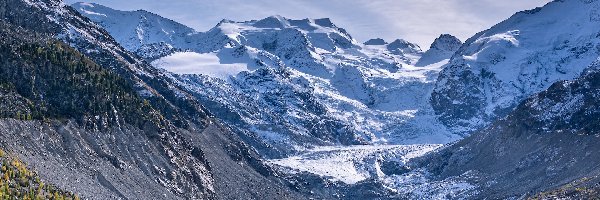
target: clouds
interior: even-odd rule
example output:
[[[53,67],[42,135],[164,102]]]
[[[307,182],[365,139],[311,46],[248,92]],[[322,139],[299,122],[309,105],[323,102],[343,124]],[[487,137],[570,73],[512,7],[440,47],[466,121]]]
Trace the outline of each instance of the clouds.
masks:
[[[131,10],[144,9],[193,27],[199,31],[205,31],[211,28],[224,18],[239,21],[258,19],[277,14],[293,19],[329,17],[339,26],[347,29],[357,40],[362,41],[372,38],[380,37],[389,40],[401,38],[417,43],[426,49],[434,38],[443,33],[450,33],[463,40],[507,18],[515,12],[543,5],[551,0],[480,0],[476,1],[470,0],[338,0],[223,0],[216,1],[210,0],[176,0],[172,1],[160,0],[86,0],[122,10]],[[65,0],[69,3],[73,3],[78,0]]]

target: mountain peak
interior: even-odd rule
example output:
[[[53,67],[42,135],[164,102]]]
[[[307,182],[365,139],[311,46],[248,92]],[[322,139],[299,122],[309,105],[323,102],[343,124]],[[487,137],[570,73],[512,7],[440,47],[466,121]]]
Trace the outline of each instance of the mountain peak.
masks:
[[[416,44],[407,41],[403,39],[397,39],[387,45],[387,49],[391,52],[397,54],[421,54],[422,52],[421,47]]]
[[[103,11],[108,10],[113,10],[109,8],[95,3],[79,2],[78,2],[71,5],[74,9],[87,15],[94,16],[99,16],[106,17],[106,15],[102,13],[98,12],[101,10]]]
[[[442,34],[437,38],[436,38],[429,48],[415,65],[418,66],[425,66],[443,61],[450,58],[462,45],[462,41],[455,37],[449,34]]]
[[[138,51],[142,46],[164,46],[159,43],[186,43],[185,39],[181,36],[196,33],[193,29],[174,21],[144,10],[130,11],[122,11],[113,9],[99,4],[79,2],[71,5],[75,10],[94,21],[105,28],[108,32],[113,33],[113,37],[123,46],[127,49],[134,52]]]
[[[376,39],[371,39],[365,42],[364,44],[367,45],[385,45],[389,44],[383,39],[379,38],[374,38]]]
[[[223,20],[219,21],[219,23],[217,23],[216,27],[217,25],[217,27],[223,24],[236,23],[235,21],[228,19],[221,19]]]
[[[287,19],[279,15],[273,15],[255,22],[253,25],[254,27],[261,28],[283,28],[289,26],[289,23]]]
[[[323,18],[319,19],[314,19],[315,24],[319,25],[320,26],[332,28],[336,27],[334,23],[332,22],[330,18]]]
[[[451,51],[453,52],[457,50],[462,45],[462,41],[456,37],[452,35],[448,34],[442,34],[437,38],[436,38],[430,47],[430,49],[436,49],[446,51]]]
[[[321,28],[327,28],[340,29],[328,18],[313,19],[309,18],[301,19],[291,19],[284,17],[280,15],[273,15],[259,20],[241,21],[235,21],[224,19],[220,22],[218,26],[222,24],[239,24],[252,27],[259,28],[273,29],[294,28],[299,28],[305,30],[312,31]]]
[[[401,48],[418,48],[420,51],[420,46],[417,46],[419,45],[407,41],[403,39],[397,39],[395,40],[389,44],[389,47],[392,48],[396,49]]]
[[[561,80],[572,80],[580,75],[589,64],[597,59],[600,54],[594,47],[600,45],[600,41],[596,39],[598,35],[597,25],[600,20],[598,12],[600,1],[582,0],[572,1],[553,1],[538,9],[518,13],[486,30],[479,33],[472,37],[454,54],[449,63],[440,74],[439,82],[451,84],[438,84],[432,96],[432,100],[436,113],[441,113],[441,118],[447,126],[452,126],[459,130],[467,132],[489,125],[495,120],[503,118],[523,100],[528,96],[547,89],[555,82]],[[456,93],[459,88],[466,92]]]

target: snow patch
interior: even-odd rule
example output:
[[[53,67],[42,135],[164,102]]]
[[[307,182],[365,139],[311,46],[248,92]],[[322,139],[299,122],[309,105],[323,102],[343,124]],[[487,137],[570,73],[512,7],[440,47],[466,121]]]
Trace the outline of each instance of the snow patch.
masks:
[[[203,54],[192,52],[178,52],[152,62],[153,67],[161,68],[174,73],[181,74],[201,74],[222,79],[223,80],[228,80],[230,76],[234,76],[243,71],[249,71],[246,63],[221,64],[219,58],[216,53],[209,53]]]
[[[108,16],[105,14],[103,14],[87,10],[83,9],[79,10],[83,12],[87,15],[94,15],[106,17]]]

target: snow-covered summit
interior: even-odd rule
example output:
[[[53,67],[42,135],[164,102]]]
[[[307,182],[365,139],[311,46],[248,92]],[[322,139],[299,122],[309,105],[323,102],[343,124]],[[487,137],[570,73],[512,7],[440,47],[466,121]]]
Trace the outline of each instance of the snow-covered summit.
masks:
[[[141,49],[147,51],[154,46],[167,47],[164,45],[158,45],[162,43],[171,44],[185,44],[187,36],[196,32],[193,29],[169,19],[164,18],[160,16],[143,10],[133,11],[120,11],[97,4],[91,3],[76,3],[71,6],[82,14],[89,18],[100,25],[105,29],[124,47],[132,52],[136,52]]]
[[[292,34],[296,31],[298,32],[310,42],[313,47],[322,49],[327,51],[332,52],[340,48],[351,48],[359,44],[343,29],[338,27],[328,18],[318,19],[309,19],[295,20],[276,15],[259,20],[255,20],[242,22],[236,22],[228,20],[223,20],[214,28],[210,31],[219,30],[224,34],[227,35],[232,39],[240,43],[242,43],[250,37],[256,36],[256,34],[263,34],[277,32],[287,31],[287,34]]]
[[[408,60],[409,64],[414,64],[422,56],[423,52],[420,47],[416,44],[410,42],[403,39],[397,39],[392,42],[386,45],[387,50],[393,54],[402,56],[409,59]]]
[[[541,8],[517,13],[510,18],[482,32],[467,40],[465,45],[461,47],[441,74],[431,101],[437,113],[441,115],[441,119],[450,127],[455,127],[456,131],[466,133],[489,124],[493,120],[504,117],[522,100],[532,94],[546,89],[553,83],[560,80],[570,80],[579,76],[584,69],[598,57],[600,42],[597,28],[600,23],[600,1],[576,0],[568,1],[554,1]]]
[[[464,43],[454,36],[447,34],[443,34],[436,38],[427,51],[426,51],[415,65],[418,66],[425,66],[436,63],[440,62],[451,57],[460,47]]]
[[[432,49],[451,52],[458,50],[462,44],[462,42],[456,37],[449,34],[443,34],[434,40],[434,41],[431,45],[430,49]]]
[[[417,54],[422,52],[421,47],[416,44],[407,41],[402,39],[397,39],[387,45],[388,50],[389,50],[394,53],[400,54],[407,53]]]

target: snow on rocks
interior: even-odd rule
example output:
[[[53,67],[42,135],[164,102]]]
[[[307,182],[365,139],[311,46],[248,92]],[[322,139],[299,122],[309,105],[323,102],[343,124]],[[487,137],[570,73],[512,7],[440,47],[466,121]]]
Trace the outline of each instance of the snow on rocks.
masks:
[[[451,58],[454,53],[460,48],[463,43],[456,37],[448,34],[443,34],[436,38],[435,40],[431,45],[431,46],[423,55],[415,65],[418,66],[425,66],[440,62],[446,59]]]
[[[525,98],[535,93],[545,90],[556,81],[565,80],[571,80],[577,77],[600,55],[597,22],[593,20],[600,2],[596,1],[554,1],[541,8],[517,13],[510,18],[470,38],[456,53],[441,73],[432,96],[432,106],[442,121],[456,133],[467,134],[488,124],[496,119],[504,117]]]
[[[358,43],[343,29],[337,26],[329,19],[290,19],[280,16],[272,16],[264,19],[241,22],[223,20],[207,32],[196,32],[185,27],[165,29],[169,34],[148,34],[164,27],[178,27],[167,19],[151,15],[144,15],[155,23],[151,26],[141,26],[141,31],[126,33],[113,33],[120,25],[111,25],[113,16],[136,16],[138,12],[129,12],[110,10],[96,6],[79,5],[79,9],[109,15],[108,19],[94,15],[91,19],[108,28],[118,41],[128,42],[135,41],[137,45],[129,45],[130,51],[147,42],[164,42],[176,50],[152,62],[154,66],[179,74],[195,74],[199,76],[174,76],[173,78],[205,102],[208,109],[215,113],[223,113],[219,116],[230,124],[234,124],[263,143],[278,146],[286,152],[296,146],[309,147],[313,145],[350,144],[404,144],[447,143],[461,138],[451,134],[433,116],[432,110],[427,102],[442,64],[422,67],[412,66],[423,53],[417,45],[400,39],[386,45],[366,45]],[[220,79],[219,84],[209,84],[212,77]],[[134,17],[131,24],[145,24]],[[182,42],[174,36],[182,36],[186,42]],[[274,128],[267,124],[278,124]],[[152,38],[149,40],[142,40],[138,38]]]

